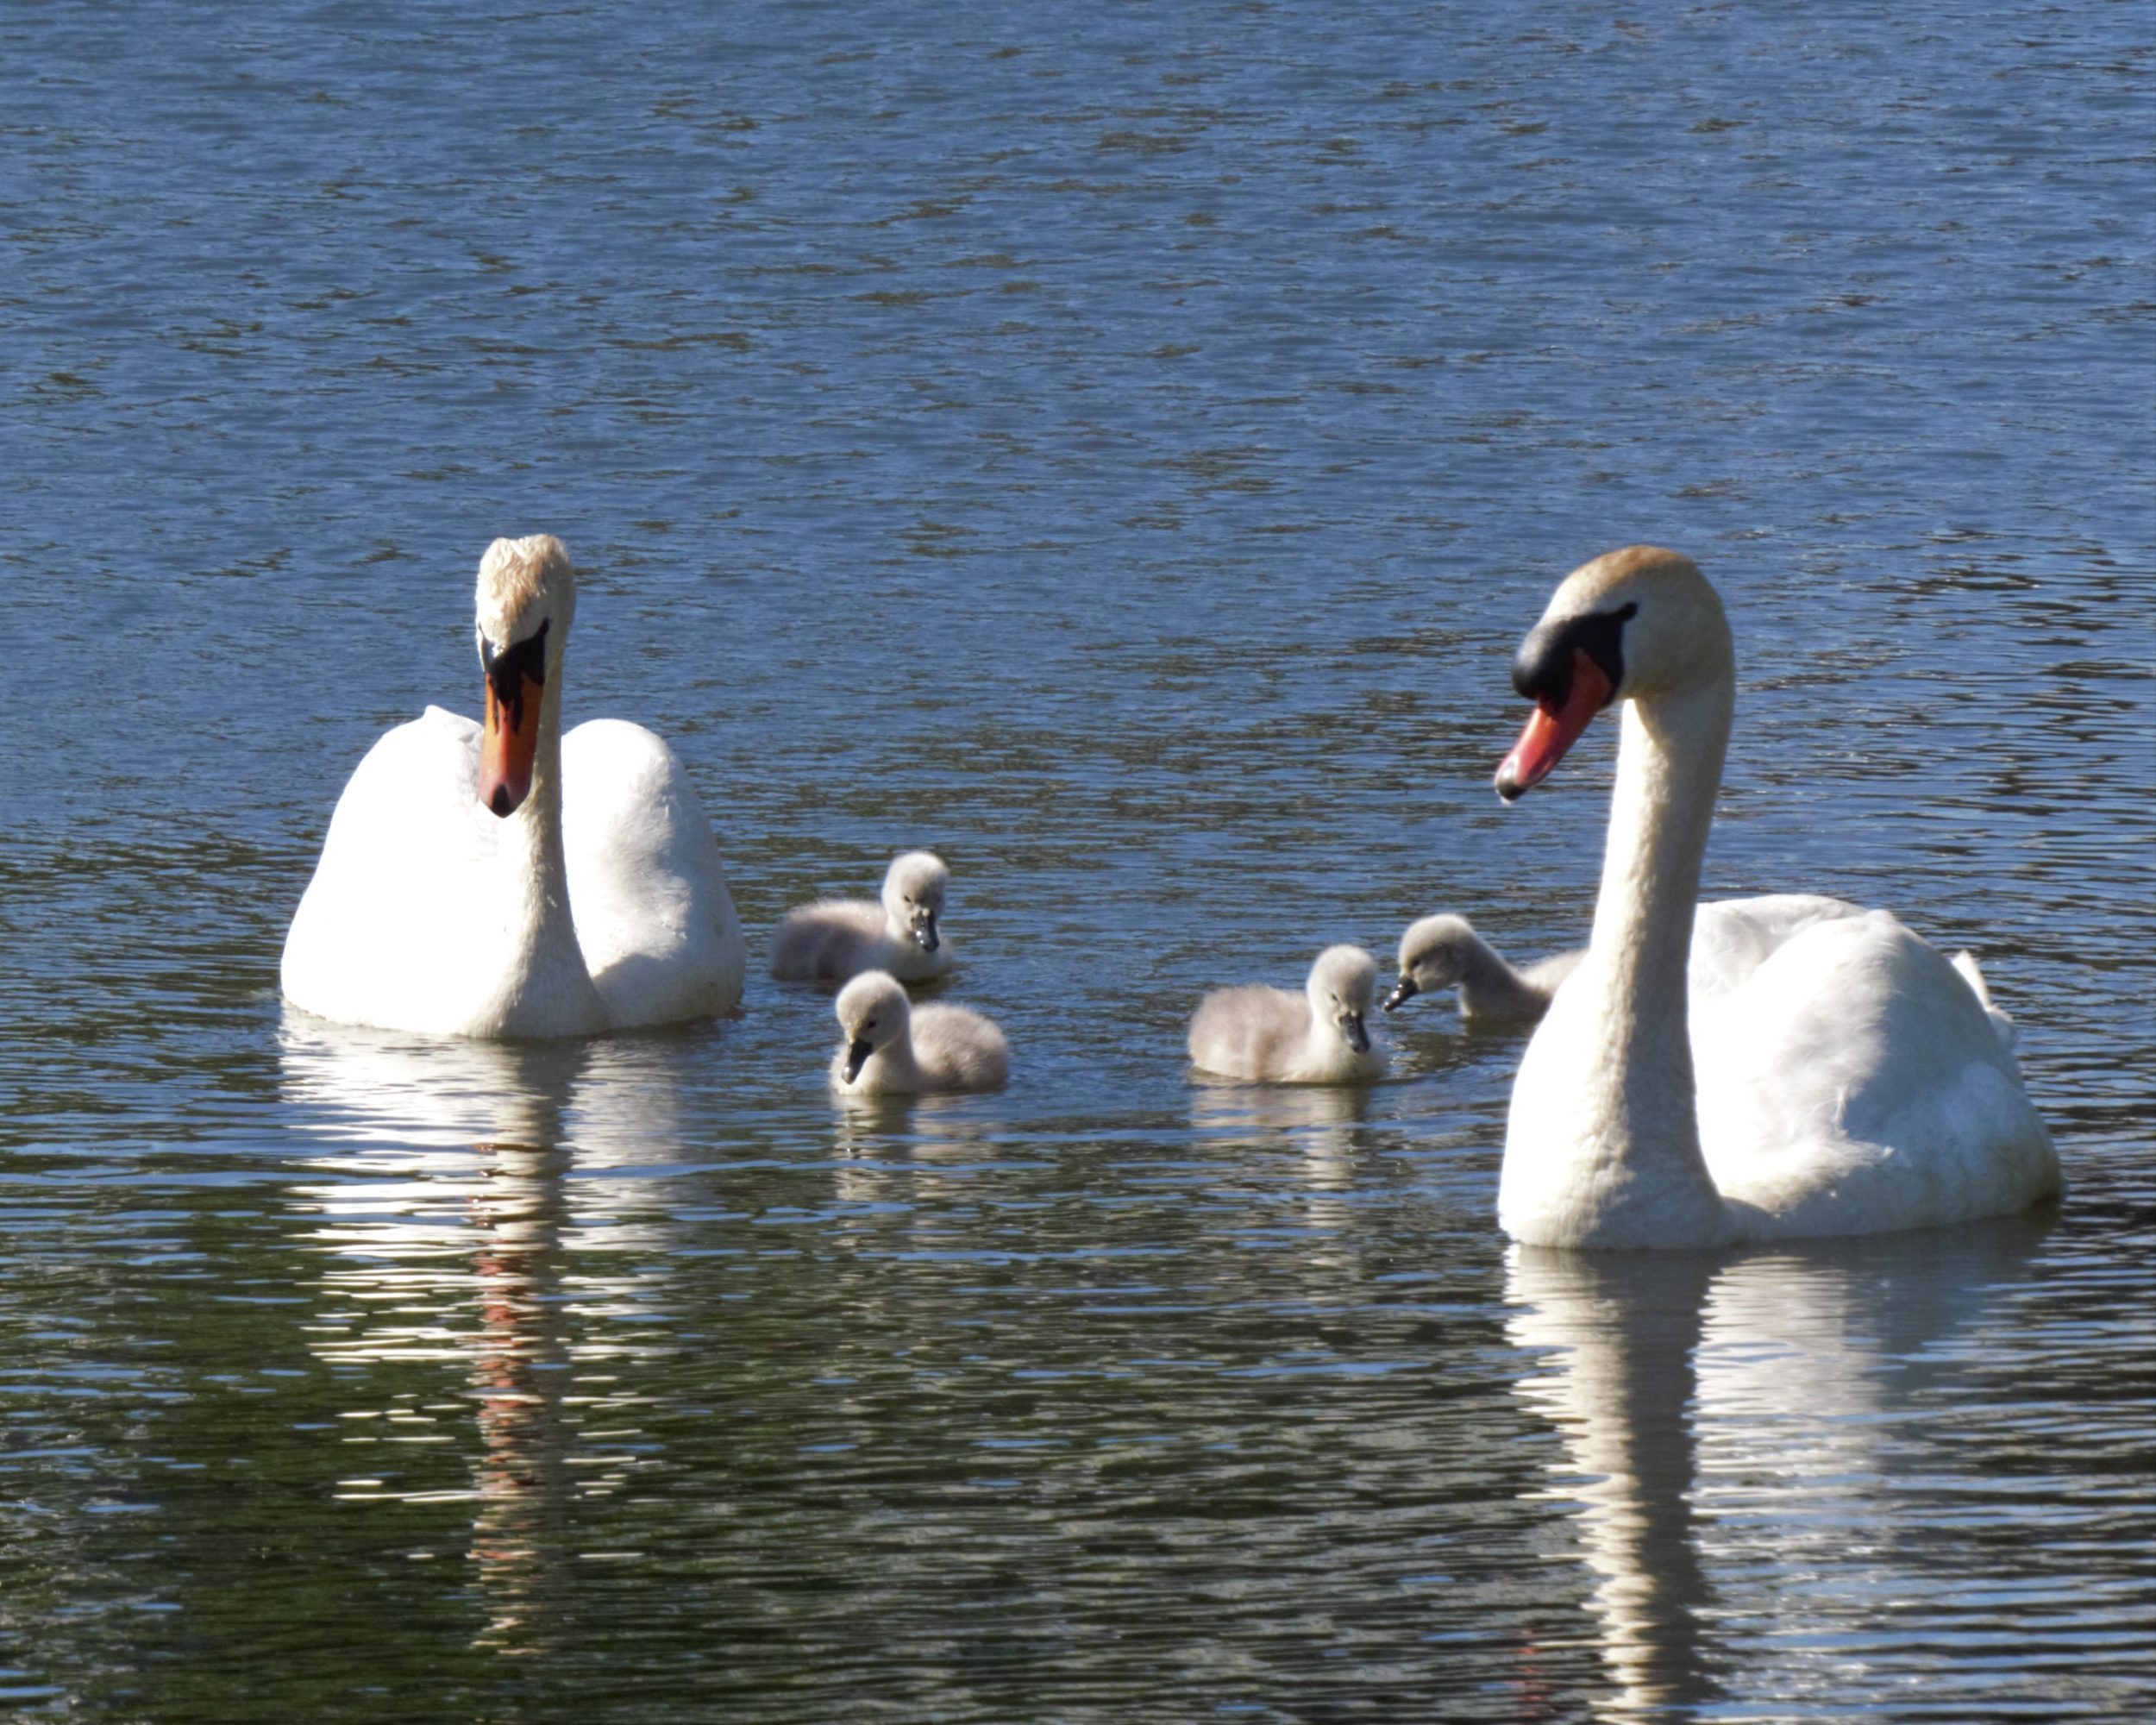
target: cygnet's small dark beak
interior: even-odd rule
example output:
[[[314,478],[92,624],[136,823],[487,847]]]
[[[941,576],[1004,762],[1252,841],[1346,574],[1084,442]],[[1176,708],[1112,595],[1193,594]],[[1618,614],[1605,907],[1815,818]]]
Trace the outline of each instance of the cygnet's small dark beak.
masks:
[[[1402,975],[1382,1002],[1382,1009],[1389,1013],[1421,992],[1410,976]]]
[[[911,920],[911,925],[915,939],[924,950],[932,953],[938,949],[939,938],[936,924],[936,913],[931,909],[915,912]]]
[[[849,1043],[845,1054],[844,1077],[848,1083],[854,1082],[874,1051],[872,1045],[864,1039],[856,1038]]]
[[[1349,1013],[1342,1020],[1343,1032],[1351,1049],[1357,1053],[1368,1052],[1370,1045],[1363,1015],[1358,1013]]]

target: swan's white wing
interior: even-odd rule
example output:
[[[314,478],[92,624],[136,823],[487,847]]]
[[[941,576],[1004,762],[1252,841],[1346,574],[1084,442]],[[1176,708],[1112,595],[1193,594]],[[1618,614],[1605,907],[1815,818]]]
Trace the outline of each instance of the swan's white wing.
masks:
[[[479,727],[472,720],[430,706],[422,717],[385,733],[355,769],[334,812],[320,860],[289,930],[280,971],[285,997],[306,1010],[339,1021],[437,1033],[456,1033],[498,982],[510,906],[497,887],[498,820],[477,800]]]
[[[1781,894],[1702,903],[1696,907],[1688,969],[1688,988],[1692,1007],[1720,998],[1748,982],[1754,971],[1794,935],[1817,923],[1865,914],[1861,906],[1832,898],[1806,894]],[[1588,956],[1586,948],[1552,956],[1523,972],[1528,981],[1553,993],[1572,976]]]
[[[2049,1139],[1981,1002],[1946,958],[1883,911],[1808,919],[1703,1012],[1696,1000],[1690,1021],[1702,1145],[1715,1183],[1728,1201],[1753,1213],[1746,1229],[1764,1234],[1858,1234],[2016,1211],[2059,1189],[2058,1164]]]
[[[579,725],[563,738],[563,830],[572,910],[585,959],[613,1028],[672,1022],[725,1011],[739,1000],[745,966],[745,947],[715,839],[693,787],[668,746],[651,731],[625,720],[602,719]]]
[[[1963,950],[1953,955],[1949,963],[1969,986],[1984,1008],[2004,1048],[2011,1053],[2017,1044],[2018,1034],[2011,1017],[1994,1004],[1979,966],[1971,952]]]
[[[1756,971],[1792,939],[1819,923],[1863,916],[1862,907],[1839,900],[1810,894],[1780,894],[1703,903],[1696,907],[1687,982],[1695,1009],[1702,1000],[1712,1001],[1748,983]]]

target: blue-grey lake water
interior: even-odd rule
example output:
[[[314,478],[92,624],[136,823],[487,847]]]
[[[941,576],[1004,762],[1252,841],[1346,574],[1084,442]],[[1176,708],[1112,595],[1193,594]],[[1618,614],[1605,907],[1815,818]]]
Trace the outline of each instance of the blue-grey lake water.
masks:
[[[1133,5],[23,3],[0,15],[0,1705],[115,1722],[2129,1719],[2156,1709],[2156,28],[2147,4]],[[1703,1259],[1520,1253],[1495,1230],[1493,1200],[1518,1032],[1467,1032],[1438,999],[1387,1019],[1398,1076],[1363,1094],[1194,1087],[1181,1029],[1207,987],[1298,978],[1328,941],[1389,950],[1413,915],[1458,910],[1520,958],[1580,942],[1596,880],[1614,725],[1511,811],[1489,784],[1524,714],[1506,667],[1557,579],[1592,554],[1641,540],[1689,551],[1729,602],[1743,681],[1708,891],[1821,891],[1878,903],[1984,964],[2071,1182],[2057,1209],[1985,1226]],[[471,575],[496,534],[559,532],[583,572],[566,715],[634,717],[670,738],[707,803],[755,944],[743,1008],[719,1024],[557,1046],[442,1045],[286,1019],[276,959],[340,787],[375,735],[433,702],[476,711]],[[773,919],[817,891],[870,891],[895,850],[948,856],[958,999],[1005,1024],[1016,1070],[1000,1095],[848,1113],[828,1095],[829,998],[761,975]]]

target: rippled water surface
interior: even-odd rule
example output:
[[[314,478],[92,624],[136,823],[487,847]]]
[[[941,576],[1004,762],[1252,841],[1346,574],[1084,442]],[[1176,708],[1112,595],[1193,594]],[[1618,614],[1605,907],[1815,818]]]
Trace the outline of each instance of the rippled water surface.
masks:
[[[1005,1720],[2140,1717],[2156,1703],[2152,748],[2156,110],[2146,6],[1143,6],[118,7],[47,0],[0,11],[0,1699],[115,1720]],[[1492,1210],[1516,1038],[1424,1000],[1388,1024],[1401,1076],[1363,1095],[1193,1088],[1180,1028],[1206,986],[1295,977],[1326,941],[1388,949],[1412,915],[1455,908],[1520,957],[1579,941],[1595,882],[1614,726],[1514,811],[1487,788],[1520,714],[1504,667],[1555,579],[1596,550],[1644,539],[1690,550],[1722,586],[1739,632],[1743,689],[1708,888],[1841,893],[1982,955],[2072,1182],[2058,1212],[1974,1229],[1717,1258],[1579,1258],[1507,1251]],[[825,1093],[829,1001],[756,978],[734,1019],[571,1047],[433,1046],[285,1019],[275,960],[338,788],[373,736],[431,701],[475,709],[470,574],[492,536],[548,529],[583,568],[567,715],[631,715],[672,738],[707,801],[752,929],[815,890],[869,888],[894,849],[931,844],[952,860],[958,997],[1000,1016],[1018,1070],[999,1096],[843,1113]]]

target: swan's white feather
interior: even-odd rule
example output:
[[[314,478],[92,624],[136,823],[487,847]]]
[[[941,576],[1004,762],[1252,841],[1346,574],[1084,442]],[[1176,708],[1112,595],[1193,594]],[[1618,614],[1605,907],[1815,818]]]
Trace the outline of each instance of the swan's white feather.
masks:
[[[723,1012],[740,1000],[746,950],[716,840],[694,787],[668,744],[645,727],[619,719],[599,719],[573,728],[563,739],[564,786],[562,822],[572,907],[580,947],[613,1026],[671,1022]]]
[[[2020,1080],[2001,1013],[1979,997],[1961,969],[1887,913],[1812,894],[1703,903],[1695,914],[1688,978],[1688,1027],[1699,1136],[1708,1173],[1729,1212],[1728,1238],[1758,1239],[1880,1233],[2016,1211],[2059,1188],[2056,1151]],[[1597,1211],[1614,1210],[1623,1180],[1614,1157],[1588,1157],[1589,1172],[1560,1190],[1539,1181],[1534,1148],[1591,1138],[1575,1074],[1607,1057],[1592,1021],[1592,982],[1584,976],[1560,988],[1515,1080],[1501,1208],[1514,1233],[1555,1244],[1590,1233]],[[1661,1227],[1651,1195],[1633,1190],[1624,1201],[1639,1211],[1635,1244],[1651,1245]]]
[[[453,1035],[481,1015],[496,991],[514,938],[498,867],[499,822],[477,799],[480,727],[469,718],[429,706],[422,717],[385,732],[364,756],[335,805],[319,861],[290,927],[281,963],[282,990],[295,1006],[339,1022]]]
[[[1695,1005],[1689,1019],[1702,1148],[1714,1181],[1750,1238],[1880,1233],[2018,1209],[2057,1182],[2053,1147],[1981,1001],[1944,957],[1883,910],[1827,914],[1787,923],[1747,915],[1756,900],[1713,906],[1722,931],[1780,929],[1781,935],[1743,975]]]
[[[1978,999],[2002,1044],[2009,1052],[2016,1047],[2018,1034],[2012,1018],[1996,1006],[1992,1000],[1987,983],[1973,955],[1965,950],[1953,955],[1950,962]]]

